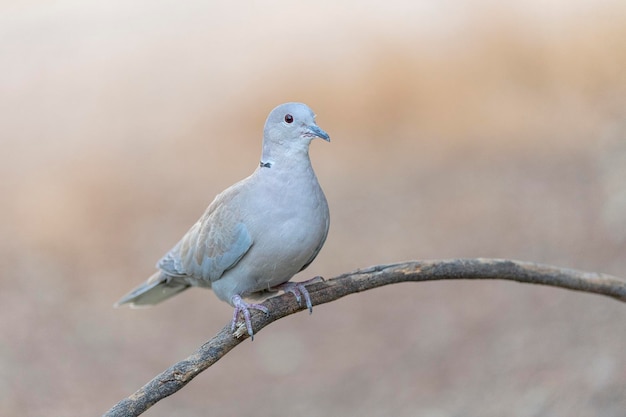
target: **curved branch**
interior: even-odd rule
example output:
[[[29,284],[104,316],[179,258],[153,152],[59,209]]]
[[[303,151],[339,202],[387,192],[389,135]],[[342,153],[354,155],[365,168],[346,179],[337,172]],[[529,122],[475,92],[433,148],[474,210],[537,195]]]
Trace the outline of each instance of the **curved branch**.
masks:
[[[381,265],[348,273],[326,281],[312,284],[307,287],[314,305],[331,302],[350,294],[364,291],[386,285],[403,282],[460,279],[501,279],[525,283],[546,285],[608,296],[626,303],[626,280],[599,273],[591,273],[545,265],[519,261],[492,259],[457,259],[438,261],[416,261],[387,265]],[[104,416],[138,416],[157,402],[179,390],[200,373],[215,363],[232,349],[248,337],[245,326],[241,326],[232,334],[228,325],[189,357],[175,364],[154,378],[135,393],[121,401],[108,411]],[[253,313],[252,324],[256,332],[275,321],[304,309],[306,307],[298,305],[291,293],[267,299],[264,304],[269,310],[271,314]]]

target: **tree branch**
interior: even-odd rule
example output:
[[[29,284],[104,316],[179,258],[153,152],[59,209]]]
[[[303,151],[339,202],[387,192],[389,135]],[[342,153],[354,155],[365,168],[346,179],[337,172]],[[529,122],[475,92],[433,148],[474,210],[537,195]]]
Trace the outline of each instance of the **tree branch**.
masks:
[[[386,265],[381,265],[348,273],[326,281],[312,284],[307,287],[314,305],[331,302],[350,294],[400,282],[460,279],[501,279],[533,284],[539,284],[604,295],[626,302],[626,280],[599,273],[591,273],[526,262],[494,259],[457,259],[440,261],[417,261]],[[162,399],[177,392],[200,373],[215,363],[232,349],[248,337],[245,326],[240,326],[232,335],[229,324],[189,357],[175,364],[154,378],[135,393],[119,402],[104,415],[105,417],[137,416]],[[253,313],[252,324],[256,332],[275,321],[304,309],[306,307],[298,305],[291,293],[267,299],[264,304],[269,310],[271,314]]]

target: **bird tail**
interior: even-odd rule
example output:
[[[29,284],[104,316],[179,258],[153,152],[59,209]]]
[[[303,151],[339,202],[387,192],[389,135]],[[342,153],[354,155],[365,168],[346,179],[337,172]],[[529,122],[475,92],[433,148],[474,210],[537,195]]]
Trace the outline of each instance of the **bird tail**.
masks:
[[[158,271],[153,275],[144,283],[131,291],[114,304],[114,308],[129,303],[131,308],[138,307],[144,307],[156,304],[175,295],[189,287],[187,284],[176,282],[162,272],[162,271]]]

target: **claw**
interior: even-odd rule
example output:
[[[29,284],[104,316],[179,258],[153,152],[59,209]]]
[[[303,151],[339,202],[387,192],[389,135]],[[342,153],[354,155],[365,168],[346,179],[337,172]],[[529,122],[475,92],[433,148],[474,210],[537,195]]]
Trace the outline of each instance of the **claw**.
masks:
[[[290,293],[294,295],[298,304],[301,305],[301,299],[304,298],[307,307],[311,315],[312,312],[312,303],[308,292],[305,286],[312,283],[321,281],[325,280],[320,276],[318,276],[311,279],[301,282],[287,282],[277,286],[273,289],[280,290]]]
[[[249,309],[254,309],[259,310],[265,313],[265,314],[269,314],[269,310],[265,306],[258,304],[247,303],[238,295],[234,295],[231,300],[232,304],[235,308],[231,325],[231,331],[234,332],[239,318],[239,314],[243,313],[246,329],[252,341],[254,337],[254,333],[252,328],[250,312]]]

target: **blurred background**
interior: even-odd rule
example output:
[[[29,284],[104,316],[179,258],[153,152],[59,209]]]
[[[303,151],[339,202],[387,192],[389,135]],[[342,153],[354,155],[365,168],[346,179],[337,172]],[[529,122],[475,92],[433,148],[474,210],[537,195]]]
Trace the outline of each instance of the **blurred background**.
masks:
[[[323,274],[327,278],[362,267],[412,259],[495,257],[541,262],[626,277],[626,3],[620,0],[442,1],[254,1],[29,1],[4,1],[0,6],[0,262],[3,270],[0,297],[0,415],[97,416],[170,365],[188,355],[230,321],[232,309],[207,290],[191,290],[151,310],[112,309],[114,301],[152,274],[155,262],[173,246],[218,192],[251,173],[258,164],[264,119],[273,107],[285,101],[304,101],[316,111],[318,124],[331,134],[332,142],[315,141],[310,148],[313,164],[330,203],[332,221],[328,241],[314,264],[296,280]],[[146,416],[252,415],[353,416],[624,416],[626,408],[626,306],[610,298],[505,282],[460,282],[400,284],[356,295],[277,322],[226,356],[180,392],[151,408]]]

